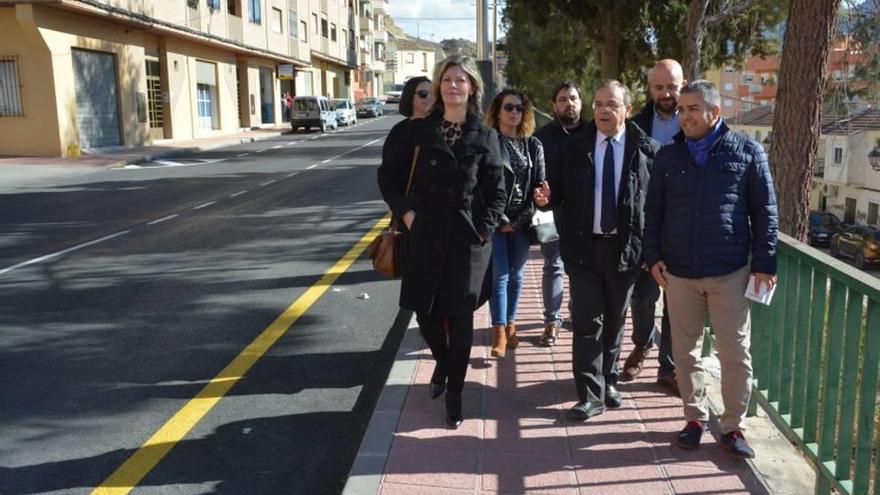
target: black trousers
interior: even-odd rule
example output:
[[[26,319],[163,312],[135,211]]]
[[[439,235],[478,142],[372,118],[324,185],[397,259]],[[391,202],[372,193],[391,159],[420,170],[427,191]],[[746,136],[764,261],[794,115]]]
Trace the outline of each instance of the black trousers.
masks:
[[[603,403],[606,384],[616,385],[619,372],[618,359],[622,342],[625,318],[638,270],[618,271],[619,257],[616,237],[603,238],[598,236],[593,239],[593,260],[591,264],[577,266],[569,273],[573,334],[573,372],[579,400]]]
[[[473,314],[447,315],[438,315],[417,313],[417,319],[421,333],[430,349],[440,375],[447,377],[447,392],[462,393],[471,351],[473,338]]]

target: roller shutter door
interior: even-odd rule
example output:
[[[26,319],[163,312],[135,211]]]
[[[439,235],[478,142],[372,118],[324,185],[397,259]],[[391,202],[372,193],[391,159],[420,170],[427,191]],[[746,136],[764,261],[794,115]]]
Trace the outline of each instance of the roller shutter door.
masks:
[[[114,54],[74,49],[73,54],[73,62],[77,111],[77,119],[80,136],[80,146],[85,149],[121,145],[119,124],[115,59]]]

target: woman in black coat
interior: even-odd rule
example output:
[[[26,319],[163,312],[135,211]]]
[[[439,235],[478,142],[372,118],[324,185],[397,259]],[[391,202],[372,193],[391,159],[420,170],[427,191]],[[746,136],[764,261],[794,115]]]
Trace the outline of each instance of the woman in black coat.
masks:
[[[383,152],[383,161],[378,172],[379,187],[393,214],[402,220],[409,232],[408,252],[402,275],[400,306],[415,311],[419,326],[436,362],[430,389],[432,398],[437,398],[446,390],[446,420],[451,427],[457,428],[463,420],[461,413],[461,398],[473,337],[473,312],[488,299],[487,272],[491,257],[490,241],[504,211],[506,197],[497,138],[492,130],[483,126],[478,115],[483,90],[481,79],[473,59],[454,54],[442,61],[435,70],[432,90],[435,104],[432,113],[423,119],[412,120]],[[410,194],[405,195],[407,179],[415,156],[415,169]]]

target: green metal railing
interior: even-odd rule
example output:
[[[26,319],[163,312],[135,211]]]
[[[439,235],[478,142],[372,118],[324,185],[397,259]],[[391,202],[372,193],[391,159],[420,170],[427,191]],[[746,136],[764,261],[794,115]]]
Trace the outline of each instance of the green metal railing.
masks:
[[[751,414],[759,404],[789,439],[796,444],[813,463],[817,473],[816,494],[826,495],[833,490],[850,495],[880,494],[880,460],[876,428],[878,388],[878,367],[880,363],[880,280],[781,234],[778,253],[778,287],[771,306],[752,304],[752,351],[754,375]]]

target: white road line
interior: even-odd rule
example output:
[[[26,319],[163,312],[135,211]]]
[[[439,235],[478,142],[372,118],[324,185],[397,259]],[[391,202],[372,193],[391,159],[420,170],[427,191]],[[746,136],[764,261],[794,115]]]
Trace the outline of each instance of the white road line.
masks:
[[[313,169],[314,168],[318,166],[320,164],[313,164],[308,167],[307,166],[307,170]]]
[[[282,147],[283,146],[279,144],[279,145],[272,146],[272,149],[278,149]]]
[[[125,230],[97,239],[84,243],[53,253],[29,260],[1,269],[0,270],[0,274],[4,274],[25,266],[35,264],[55,258],[71,252],[109,240],[116,237],[124,235],[130,232],[130,230]]]
[[[325,164],[331,161],[334,158],[330,158],[328,159],[327,159],[321,162],[321,164]]]
[[[193,210],[198,210],[212,205],[218,203],[215,201],[210,201],[205,203],[204,203],[195,207],[193,207]]]
[[[297,144],[298,141],[291,141],[285,144],[287,145],[288,146],[289,146]]]
[[[274,183],[278,181],[273,179],[266,182],[260,184],[260,186],[266,186]]]
[[[255,153],[261,153],[267,150],[268,149],[260,149],[255,151],[257,152]]]
[[[244,157],[249,155],[249,153],[240,153],[242,154],[238,154],[237,157]]]
[[[239,191],[230,195],[232,198],[239,196],[248,192],[248,190],[241,190],[243,191]]]
[[[289,178],[294,176],[297,175],[298,172],[292,172],[294,173],[287,174],[287,176],[285,177]]]
[[[166,216],[146,223],[146,225],[155,225],[174,218],[180,216],[177,214],[173,214]]]

